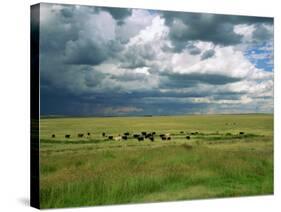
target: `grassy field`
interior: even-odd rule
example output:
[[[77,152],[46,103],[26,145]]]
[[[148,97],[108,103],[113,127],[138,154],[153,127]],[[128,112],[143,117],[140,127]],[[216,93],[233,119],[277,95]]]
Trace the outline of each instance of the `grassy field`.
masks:
[[[40,199],[42,208],[85,206],[96,205],[180,200],[222,197],[273,194],[273,115],[204,115],[182,116],[145,117],[79,118],[45,118],[40,121]],[[127,141],[110,141],[101,133],[116,136],[125,132],[140,133],[141,131],[156,132],[154,143],[148,140],[140,142],[130,137]],[[159,134],[170,133],[171,141],[161,141]],[[78,139],[77,134],[90,132],[90,136]],[[66,139],[64,134],[70,134],[72,138]],[[188,134],[192,138],[189,140],[185,139]],[[193,132],[198,132],[195,136]],[[240,132],[245,132],[241,136]],[[52,138],[53,133],[56,137]]]

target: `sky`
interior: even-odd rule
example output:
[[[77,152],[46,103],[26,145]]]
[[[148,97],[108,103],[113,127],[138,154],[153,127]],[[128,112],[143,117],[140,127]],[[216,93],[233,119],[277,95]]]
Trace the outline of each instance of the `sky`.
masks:
[[[264,17],[239,16],[166,11],[70,5],[49,4],[43,3],[40,7],[40,111],[41,115],[102,116],[162,115],[204,114],[263,113],[273,113],[273,19]]]

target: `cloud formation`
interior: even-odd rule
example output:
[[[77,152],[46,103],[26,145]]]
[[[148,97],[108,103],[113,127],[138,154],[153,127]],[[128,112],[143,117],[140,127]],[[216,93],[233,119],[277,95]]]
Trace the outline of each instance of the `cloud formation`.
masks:
[[[198,13],[192,13],[101,7],[77,6],[42,3],[40,9],[40,46],[41,110],[42,114],[81,115],[158,115],[200,113],[230,113],[273,112],[273,19],[261,17],[233,16]]]

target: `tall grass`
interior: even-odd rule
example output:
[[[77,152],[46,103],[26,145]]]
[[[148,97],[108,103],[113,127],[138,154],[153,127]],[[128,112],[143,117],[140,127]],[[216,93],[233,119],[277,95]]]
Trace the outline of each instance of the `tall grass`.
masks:
[[[62,154],[55,155],[50,161],[42,157],[42,176],[40,197],[43,208],[56,207],[70,207],[86,205],[92,205],[111,204],[166,200],[167,201],[182,199],[204,198],[247,195],[270,194],[273,192],[273,176],[272,149],[268,148],[265,149],[263,143],[257,143],[254,150],[243,148],[238,151],[228,148],[222,149],[210,148],[206,146],[194,146],[190,149],[183,145],[175,146],[167,146],[155,148],[147,148],[121,151],[109,150],[97,152],[96,151],[75,153],[66,160],[66,155]],[[46,166],[46,164],[53,164],[53,168]],[[77,160],[82,162],[77,166]],[[174,191],[176,195],[169,195]],[[196,190],[194,186],[201,189]]]

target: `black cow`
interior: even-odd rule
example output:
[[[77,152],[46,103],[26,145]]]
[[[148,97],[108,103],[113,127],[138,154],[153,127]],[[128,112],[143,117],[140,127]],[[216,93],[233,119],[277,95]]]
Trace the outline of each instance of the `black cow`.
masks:
[[[55,138],[55,134],[52,134],[52,138]]]
[[[148,138],[151,139],[149,140],[153,142],[154,141],[154,137],[152,136]]]
[[[125,136],[129,136],[131,134],[129,132],[125,132],[124,134]]]
[[[246,134],[243,132],[238,133],[241,135],[242,135]]]
[[[161,138],[165,136],[164,134],[161,134],[159,135]]]
[[[123,141],[124,140],[127,140],[129,138],[126,136],[122,136]]]
[[[154,135],[157,133],[155,132],[150,133],[153,135]]]
[[[113,136],[108,136],[109,141],[110,140],[113,140]]]
[[[142,132],[140,133],[144,136],[146,136],[147,132]]]
[[[185,132],[181,131],[179,132],[182,134]]]
[[[167,140],[166,136],[162,136],[162,138],[161,136],[162,140]]]
[[[133,135],[134,138],[137,138],[141,135],[136,134]]]
[[[105,131],[104,133],[103,131],[102,136],[105,137],[106,135]]]
[[[140,136],[138,137],[138,141],[144,141],[144,137]]]
[[[167,140],[171,140],[171,137],[167,137]]]
[[[70,138],[70,136],[71,135],[67,134],[66,133],[65,138]]]
[[[81,138],[85,135],[83,133],[79,133],[78,136],[80,138]]]
[[[186,136],[186,139],[190,140],[188,139],[192,138],[190,136]]]
[[[148,138],[152,136],[152,134],[151,133],[147,133],[145,136],[145,138]]]
[[[90,132],[88,132],[87,135],[90,136]]]

